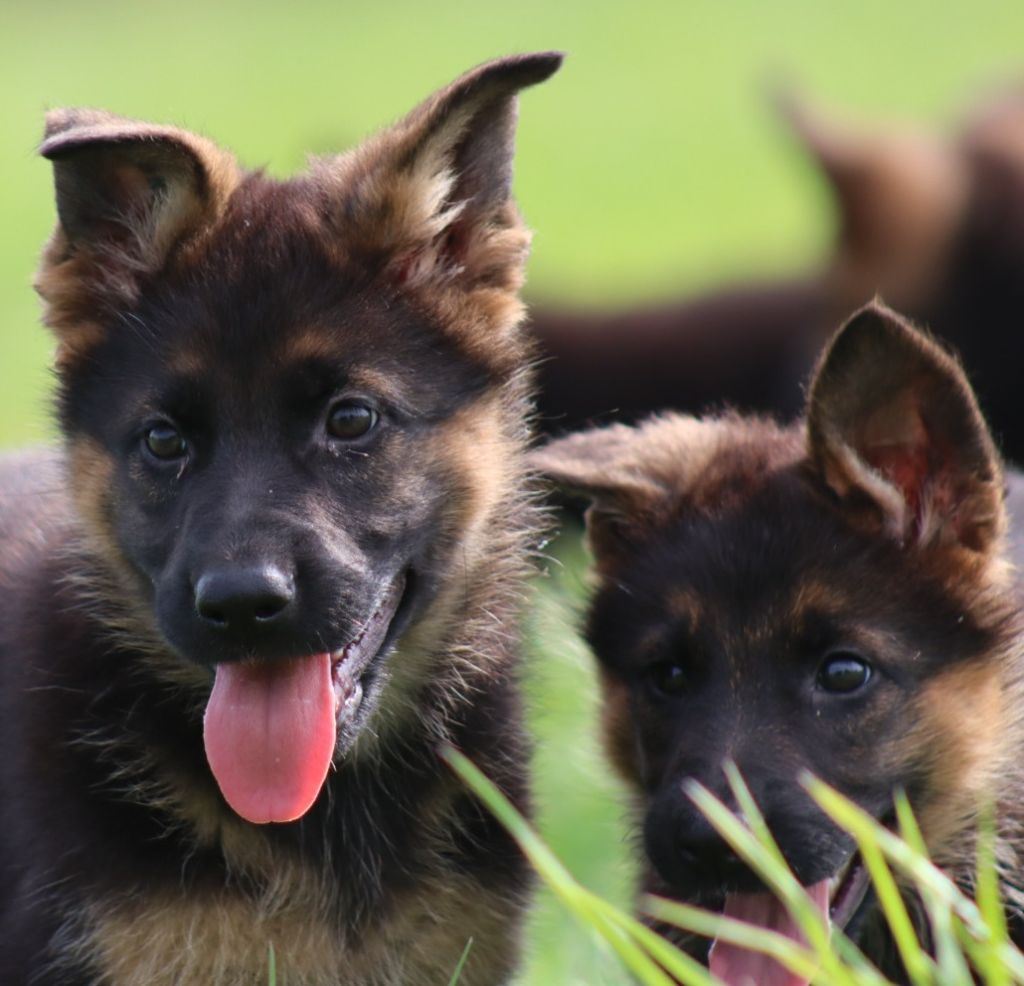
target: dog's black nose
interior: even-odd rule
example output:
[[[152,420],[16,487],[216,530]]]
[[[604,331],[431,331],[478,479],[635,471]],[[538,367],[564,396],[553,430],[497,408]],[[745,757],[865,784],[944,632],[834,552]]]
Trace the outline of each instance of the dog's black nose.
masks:
[[[714,884],[733,876],[744,868],[736,854],[714,827],[684,795],[674,792],[656,801],[645,820],[644,839],[647,855],[664,880],[677,891]]]
[[[295,596],[294,580],[290,575],[272,564],[260,564],[246,567],[234,567],[204,572],[195,583],[195,609],[202,620],[227,632],[243,634],[254,631],[279,619],[286,613]]]

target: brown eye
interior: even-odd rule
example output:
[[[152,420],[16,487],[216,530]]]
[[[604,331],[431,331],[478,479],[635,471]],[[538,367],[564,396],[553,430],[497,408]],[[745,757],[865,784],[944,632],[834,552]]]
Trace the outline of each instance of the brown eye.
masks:
[[[366,435],[376,424],[379,416],[375,410],[363,404],[351,401],[341,401],[334,405],[329,412],[327,424],[327,429],[331,436],[338,439],[351,441]]]
[[[686,673],[682,666],[669,660],[652,665],[648,670],[649,680],[651,685],[657,693],[666,696],[677,696],[686,690],[688,682]]]
[[[187,453],[188,447],[186,441],[179,431],[170,425],[162,424],[151,427],[145,434],[144,444],[151,455],[160,460],[171,460],[181,458]]]
[[[872,677],[872,667],[868,662],[855,653],[841,651],[830,654],[819,670],[817,680],[819,687],[828,692],[835,694],[849,694],[857,691],[866,686]]]

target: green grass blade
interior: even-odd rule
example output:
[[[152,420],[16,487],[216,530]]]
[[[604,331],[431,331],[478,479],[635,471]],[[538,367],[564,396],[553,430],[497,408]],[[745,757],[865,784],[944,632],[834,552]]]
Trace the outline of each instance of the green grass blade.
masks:
[[[1011,980],[1008,972],[992,953],[1005,949],[1010,944],[1009,933],[1004,904],[1001,894],[996,856],[996,825],[994,812],[991,806],[982,813],[979,828],[977,854],[976,901],[985,923],[991,931],[994,949],[974,949],[968,935],[965,944],[987,986],[1009,986]]]
[[[872,827],[879,846],[898,869],[914,882],[923,900],[945,905],[955,916],[962,928],[958,933],[961,940],[966,935],[982,946],[1006,972],[1012,982],[1024,982],[1024,954],[1009,941],[1000,942],[986,922],[978,905],[955,884],[951,878],[914,847],[882,826],[859,807],[833,790],[833,800],[846,805],[851,813],[863,818],[865,825]],[[896,807],[902,830],[906,831],[912,842],[920,846],[924,845],[908,805],[901,805],[901,800],[897,797]],[[815,780],[813,783],[829,789]]]
[[[440,749],[440,756],[494,814],[510,833],[534,868],[555,894],[578,919],[601,935],[616,953],[624,964],[644,986],[676,986],[659,965],[623,931],[621,926],[611,923],[594,903],[595,897],[577,883],[571,875],[504,795],[468,758],[450,746]],[[684,982],[684,986],[701,986],[701,984]]]
[[[813,798],[827,815],[854,838],[863,861],[870,875],[879,903],[893,936],[895,944],[913,986],[930,986],[934,981],[934,963],[919,940],[902,897],[879,842],[876,821],[819,780],[811,778],[806,781],[806,785]]]
[[[828,931],[817,910],[778,852],[764,846],[749,828],[732,813],[725,804],[700,785],[693,784],[687,787],[687,792],[711,823],[739,856],[757,873],[784,904],[813,950],[828,981],[836,986],[857,986],[851,971],[846,969],[830,945]],[[756,825],[765,825],[751,798],[752,814]]]
[[[277,982],[276,959],[276,954],[273,942],[268,945],[268,986],[276,986]]]
[[[448,986],[457,986],[459,980],[463,971],[473,945],[473,938],[470,937],[467,942],[453,973],[449,981]]]
[[[962,923],[956,920],[950,909],[930,898],[924,898],[924,905],[928,913],[932,932],[937,970],[936,981],[944,986],[973,986],[974,982],[956,926],[962,927]]]
[[[651,917],[686,931],[708,938],[712,938],[770,956],[795,974],[809,980],[817,973],[820,965],[814,952],[789,938],[776,932],[756,927],[745,922],[706,911],[702,909],[657,897],[645,897],[641,906]]]
[[[922,858],[928,858],[929,855],[925,841],[907,797],[905,791],[899,789],[894,796],[894,801],[899,834],[905,843]]]
[[[631,916],[593,894],[589,902],[593,911],[605,922],[630,938],[678,982],[690,986],[716,986],[717,981],[703,965]]]

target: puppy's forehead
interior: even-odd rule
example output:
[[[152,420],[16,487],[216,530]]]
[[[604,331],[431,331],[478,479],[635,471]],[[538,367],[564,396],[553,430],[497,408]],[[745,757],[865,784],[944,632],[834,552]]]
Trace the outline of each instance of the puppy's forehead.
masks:
[[[795,473],[775,476],[719,511],[684,506],[675,520],[659,532],[616,580],[628,605],[645,609],[649,623],[686,631],[727,635],[732,638],[766,634],[776,627],[790,631],[820,617],[838,616],[862,606],[865,589],[858,573],[865,546],[853,532],[847,531]]]
[[[432,388],[456,396],[477,386],[485,374],[432,319],[347,256],[341,232],[322,218],[307,179],[278,183],[253,175],[236,190],[221,222],[197,247],[183,254],[168,273],[145,290],[137,308],[110,337],[134,362],[154,357],[175,378],[218,379],[226,392],[242,382],[247,388],[309,374],[317,368],[352,385],[379,392],[414,387],[429,379]]]

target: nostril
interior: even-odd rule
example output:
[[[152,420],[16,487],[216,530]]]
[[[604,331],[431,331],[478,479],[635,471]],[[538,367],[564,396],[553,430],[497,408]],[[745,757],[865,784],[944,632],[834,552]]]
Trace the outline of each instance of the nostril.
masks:
[[[254,608],[254,615],[257,620],[263,622],[271,620],[280,612],[285,608],[290,600],[290,597],[280,596],[272,598],[266,598],[258,605]]]
[[[201,617],[209,622],[219,625],[226,625],[228,621],[224,611],[212,605],[207,601],[202,601],[197,597],[196,607],[197,611]]]
[[[275,566],[261,565],[257,566],[209,571],[202,574],[196,582],[194,589],[195,610],[202,620],[221,629],[243,631],[274,621],[286,610],[294,598],[294,580]]]

